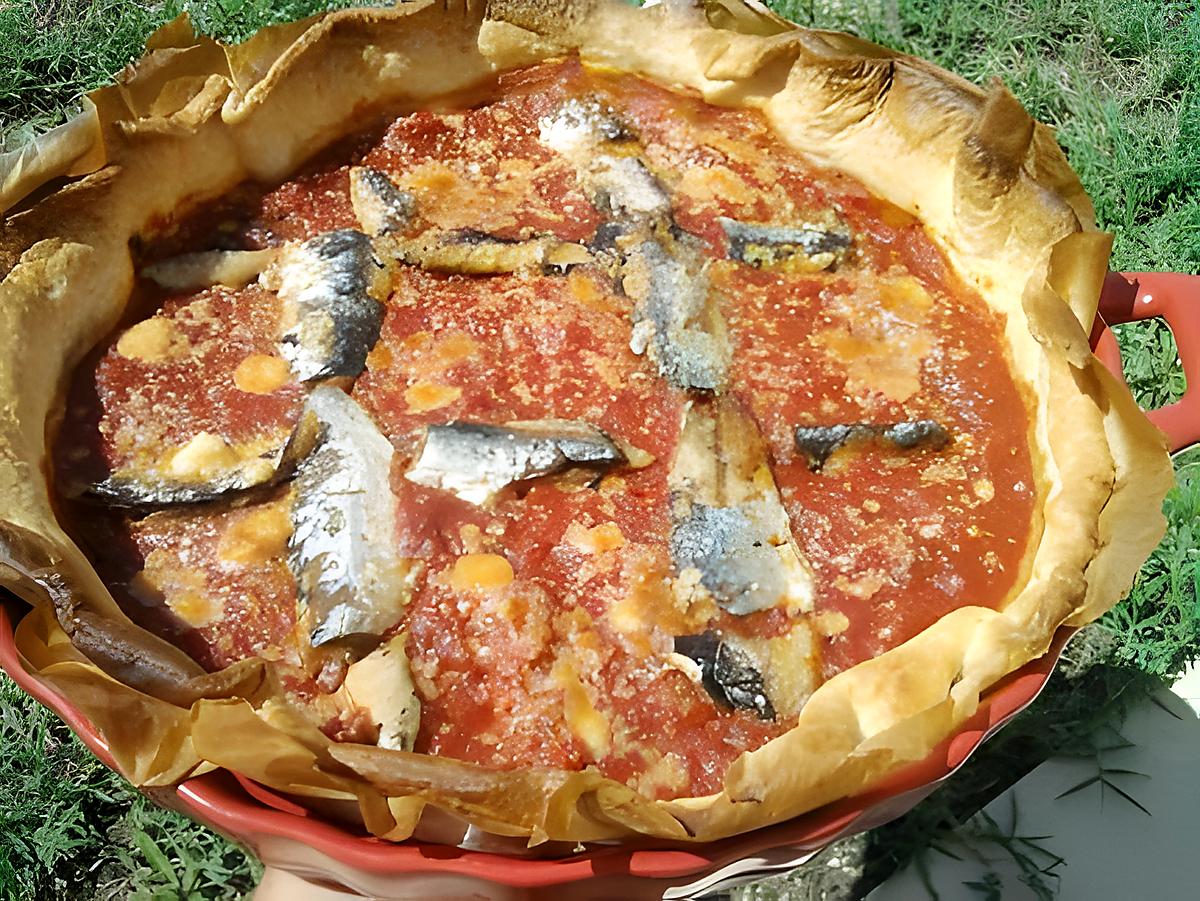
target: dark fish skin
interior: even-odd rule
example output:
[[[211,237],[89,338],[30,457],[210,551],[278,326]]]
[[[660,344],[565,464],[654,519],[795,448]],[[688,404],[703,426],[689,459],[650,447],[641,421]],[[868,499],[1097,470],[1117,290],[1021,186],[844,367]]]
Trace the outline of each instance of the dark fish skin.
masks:
[[[903,450],[922,448],[941,450],[951,442],[952,436],[942,425],[932,419],[887,424],[874,424],[858,423],[823,426],[795,426],[794,438],[797,449],[806,456],[811,471],[820,471],[833,453],[845,446],[862,443],[878,442]]]
[[[632,232],[631,224],[611,219],[602,220],[597,227],[593,237],[588,243],[588,247],[595,253],[602,253],[616,256],[619,252],[617,240]]]
[[[378,340],[384,314],[384,306],[370,294],[383,271],[374,256],[371,241],[364,233],[351,229],[338,229],[286,248],[264,283],[277,291],[285,309],[285,322],[291,323],[284,331],[280,344],[281,355],[288,361],[295,376],[303,382],[343,376],[356,377],[364,368],[367,355]]]
[[[521,243],[520,239],[494,235],[484,231],[472,228],[463,228],[446,233],[448,242],[462,244],[479,246],[496,244],[515,245]]]
[[[388,481],[394,449],[359,405],[340,389],[329,385],[317,387],[309,397],[298,432],[310,432],[313,445],[296,467],[288,565],[296,579],[301,613],[312,622],[311,644],[315,647],[340,639],[372,643],[398,622],[409,595],[410,562],[398,555],[395,542],[396,502]]]
[[[356,217],[366,233],[376,237],[407,229],[416,211],[416,200],[412,194],[399,188],[383,171],[369,167],[353,167],[350,172],[351,198]]]
[[[944,448],[951,440],[949,432],[934,420],[917,420],[897,423],[884,428],[880,434],[883,439],[903,449],[910,449],[920,446],[925,446],[935,450]]]
[[[726,217],[717,217],[729,240],[729,257],[760,268],[783,264],[797,255],[810,258],[817,269],[831,268],[852,242],[849,232],[826,230],[816,226],[807,225],[796,227],[745,223]]]
[[[421,455],[405,477],[415,483],[450,491],[470,503],[485,504],[499,490],[513,482],[556,474],[577,468],[599,472],[628,463],[626,455],[605,432],[586,423],[562,420],[541,420],[498,425],[458,422],[429,426]]]
[[[266,436],[255,443],[255,449],[233,446],[237,461],[211,468],[202,467],[189,471],[172,471],[171,466],[147,468],[128,465],[115,471],[99,482],[69,484],[63,487],[68,495],[87,501],[100,501],[109,506],[134,509],[205,503],[255,489],[277,484],[291,476],[291,461],[287,452],[290,439],[287,429],[281,429],[277,435]],[[202,433],[180,449],[185,450],[206,435]],[[209,439],[221,440],[210,434]]]
[[[754,711],[760,719],[768,721],[776,719],[776,711],[766,692],[763,677],[752,657],[743,650],[723,640],[715,632],[707,631],[698,635],[674,637],[674,651],[694,660],[701,668],[702,684],[710,696],[719,704],[728,708]]]
[[[276,477],[263,481],[250,481],[245,479],[236,471],[227,473],[202,485],[173,484],[163,481],[142,481],[127,475],[116,475],[83,489],[80,497],[104,502],[108,506],[133,509],[145,507],[159,507],[205,503],[227,497],[235,493],[273,484],[283,475],[276,469]]]

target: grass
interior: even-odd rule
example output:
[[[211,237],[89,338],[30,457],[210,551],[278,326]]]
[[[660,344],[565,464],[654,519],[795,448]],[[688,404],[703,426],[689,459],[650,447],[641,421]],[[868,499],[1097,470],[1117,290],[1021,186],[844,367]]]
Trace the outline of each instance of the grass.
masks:
[[[1185,666],[1198,659],[1197,646],[1200,641],[1200,509],[1200,452],[1189,452],[1176,460],[1177,487],[1166,498],[1164,509],[1168,522],[1168,533],[1143,567],[1129,597],[1106,615],[1101,622],[1116,636],[1111,659],[1152,675],[1171,680],[1179,676]]]
[[[155,901],[239,898],[252,889],[261,874],[261,865],[216,835],[178,815],[159,809],[89,753],[54,715],[34,703],[6,678],[0,678],[0,841],[0,900],[10,901],[78,899]]]
[[[1100,225],[1115,234],[1114,269],[1200,272],[1200,11],[1192,2],[1133,0],[785,0],[769,4],[801,24],[850,30],[883,44],[932,60],[979,83],[1001,76],[1033,114],[1052,125],[1095,202]],[[156,808],[90,756],[58,721],[0,678],[0,901],[76,898],[238,898],[258,877],[257,863],[206,830]],[[1193,529],[1200,511],[1200,452],[1177,459],[1178,486],[1165,503],[1171,529],[1126,600],[1072,648],[1074,679],[1058,674],[1034,707],[1013,722],[941,791],[906,817],[868,836],[876,874],[906,862],[969,818],[971,806],[1050,753],[1087,753],[1100,727],[1115,722],[1130,700],[1200,656],[1200,558]],[[298,18],[329,7],[356,5],[350,0],[0,0],[0,149],[12,149],[71,114],[79,93],[101,85],[141,52],[145,36],[185,9],[201,30],[225,39],[241,39],[265,24]],[[1168,329],[1152,321],[1118,329],[1130,385],[1143,406],[1157,406],[1178,396],[1185,386]],[[980,879],[979,893],[1002,898],[992,874]],[[778,897],[778,891],[765,885],[754,897]],[[994,842],[1003,834],[979,833]]]
[[[159,0],[144,2],[119,0],[0,0],[0,101],[0,150],[17,148],[33,136],[58,123],[77,110],[79,94],[111,82],[112,76],[142,54],[146,37],[157,28],[186,10],[199,30],[225,41],[240,41],[266,25],[298,19],[328,9],[364,4],[349,0]]]

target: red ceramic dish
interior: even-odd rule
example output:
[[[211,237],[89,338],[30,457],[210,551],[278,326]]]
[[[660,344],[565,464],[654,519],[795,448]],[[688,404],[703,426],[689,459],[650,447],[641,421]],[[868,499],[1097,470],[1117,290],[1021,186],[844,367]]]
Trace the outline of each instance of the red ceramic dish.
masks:
[[[976,714],[923,760],[900,771],[868,793],[832,803],[786,823],[703,846],[644,842],[601,847],[567,857],[542,859],[469,850],[418,841],[390,844],[326,819],[238,775],[219,771],[189,780],[170,793],[157,794],[155,799],[181,811],[257,852],[268,864],[347,889],[391,897],[418,897],[427,892],[484,892],[491,897],[520,897],[572,886],[572,897],[656,896],[677,897],[747,880],[772,870],[796,865],[837,838],[869,829],[903,814],[939,786],[986,739],[1031,702],[1043,688],[1072,630],[1061,628],[1047,654],[1016,671],[984,697]],[[1107,325],[1158,317],[1166,319],[1175,336],[1189,388],[1181,400],[1148,415],[1167,435],[1172,452],[1200,442],[1200,387],[1200,342],[1200,277],[1169,273],[1112,273],[1106,282],[1091,340],[1097,356],[1122,379],[1118,346]],[[25,672],[13,641],[13,626],[7,611],[0,605],[0,666],[30,695],[56,712],[102,761],[114,766],[102,738],[70,703]]]
[[[1200,442],[1200,277],[1177,273],[1109,273],[1100,300],[1099,315],[1091,337],[1096,356],[1123,381],[1119,350],[1114,337],[1104,324],[1112,325],[1160,317],[1168,323],[1175,337],[1188,388],[1180,400],[1168,406],[1148,412],[1148,418],[1166,433],[1172,453]]]

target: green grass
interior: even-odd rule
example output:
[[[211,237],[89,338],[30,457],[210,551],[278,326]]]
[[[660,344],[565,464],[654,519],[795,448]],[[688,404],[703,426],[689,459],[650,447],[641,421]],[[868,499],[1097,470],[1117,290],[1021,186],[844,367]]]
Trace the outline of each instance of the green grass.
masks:
[[[55,716],[34,703],[6,678],[0,678],[0,841],[0,900],[5,901],[96,898],[153,901],[240,898],[255,885],[262,871],[258,863],[211,832],[178,815],[157,808],[89,753]]]
[[[1167,679],[1177,678],[1187,664],[1196,660],[1200,634],[1200,517],[1200,452],[1192,451],[1176,460],[1177,486],[1167,497],[1163,508],[1168,520],[1168,533],[1143,567],[1129,597],[1103,618],[1102,624],[1117,636],[1111,659],[1147,673]]]
[[[999,75],[1035,115],[1058,128],[1059,138],[1095,203],[1100,224],[1115,234],[1114,269],[1200,271],[1200,7],[1175,0],[859,0],[786,0],[769,5],[802,24],[848,29],[889,46],[927,58],[980,83]],[[58,721],[0,677],[0,901],[73,898],[235,898],[255,883],[256,863],[211,833],[153,806],[89,755]],[[941,792],[902,820],[871,834],[873,853],[881,866],[910,860],[935,837],[960,822],[971,801],[1018,773],[1020,762],[1055,752],[1086,753],[1100,724],[1107,724],[1156,677],[1175,675],[1186,662],[1200,658],[1199,558],[1192,524],[1200,513],[1200,453],[1177,460],[1178,486],[1165,503],[1171,531],[1144,568],[1130,596],[1071,654],[1099,664],[1072,680],[1057,676],[1033,709],[1013,723]],[[140,53],[146,35],[185,8],[201,30],[225,39],[241,39],[263,25],[301,17],[328,7],[356,5],[352,0],[35,0],[0,0],[0,149],[12,148],[70,115],[81,92],[101,85]],[[1157,406],[1178,396],[1184,385],[1168,329],[1152,321],[1118,329],[1129,382],[1142,405]]]
[[[13,149],[77,111],[79,94],[111,82],[112,76],[142,54],[147,35],[186,10],[199,30],[225,41],[241,41],[265,25],[294,20],[328,9],[368,4],[348,0],[151,0],[145,3],[128,0],[0,0],[0,121],[0,149]]]

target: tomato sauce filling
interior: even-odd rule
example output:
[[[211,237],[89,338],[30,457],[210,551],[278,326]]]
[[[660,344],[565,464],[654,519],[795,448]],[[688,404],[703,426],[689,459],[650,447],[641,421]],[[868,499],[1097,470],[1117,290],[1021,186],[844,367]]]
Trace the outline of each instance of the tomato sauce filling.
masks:
[[[251,504],[213,504],[201,511],[194,508],[161,511],[139,518],[112,512],[93,513],[83,534],[84,546],[125,613],[138,624],[179,646],[210,672],[254,656],[275,657],[288,647],[296,618],[296,583],[283,560],[289,529],[287,514],[290,503],[286,490],[279,489]]]
[[[60,485],[70,491],[113,475],[152,478],[154,473],[170,469],[174,452],[201,436],[212,436],[231,448],[267,449],[280,444],[290,433],[303,402],[303,392],[276,353],[279,302],[273,294],[253,285],[235,290],[217,286],[192,295],[166,297],[154,315],[125,330],[79,370],[70,387],[56,458]]]
[[[245,185],[193,215],[165,225],[141,250],[147,262],[197,250],[270,248],[357,224],[349,193],[351,166],[374,166],[415,199],[415,229],[472,230],[510,241],[545,235],[588,245],[610,214],[574,164],[539,138],[540,123],[571,98],[599,99],[629,124],[646,165],[669,196],[674,227],[699,239],[732,352],[726,395],[748,412],[761,434],[796,546],[813,572],[812,610],[739,614],[681,603],[671,548],[673,502],[668,480],[690,398],[630,347],[636,309],[609,265],[597,260],[562,271],[471,277],[402,266],[395,270],[379,339],[349,392],[395,449],[390,483],[396,502],[398,552],[417,563],[411,598],[391,634],[403,633],[421,714],[415,749],[497,768],[589,766],[657,798],[718,792],[730,762],[795,726],[795,713],[768,718],[718,702],[672,655],[674,638],[712,630],[768,644],[809,623],[816,642],[794,666],[813,668],[815,683],[898,645],[959,606],[1002,604],[1019,582],[1035,501],[1025,405],[1004,356],[1003,320],[958,280],[919,222],[835,171],[819,169],[782,145],[759,114],[715,107],[638,79],[597,73],[569,60],[503,76],[491,98],[474,108],[408,114],[329,149],[282,186]],[[121,329],[76,375],[54,451],[62,491],[124,467],[136,469],[205,431],[233,444],[291,431],[309,388],[290,378],[247,392],[245,359],[277,354],[279,309],[273,293],[255,284],[158,298],[143,341]],[[289,489],[150,513],[97,514],[90,502],[66,501],[75,529],[133,620],[175,642],[210,670],[256,655],[274,661],[303,692],[317,693],[296,626],[297,588],[287,562]],[[631,462],[586,484],[546,478],[510,485],[485,505],[407,479],[428,426],[458,421],[494,424],[543,419],[587,421],[622,443]],[[841,222],[853,244],[838,266],[813,271],[761,268],[731,259],[721,216],[754,223]],[[954,437],[949,447],[902,452],[872,444],[839,450],[817,470],[795,446],[794,427],[935,420]],[[472,583],[463,560],[503,558],[512,575]],[[352,712],[330,722],[325,705],[319,723],[339,738]]]

